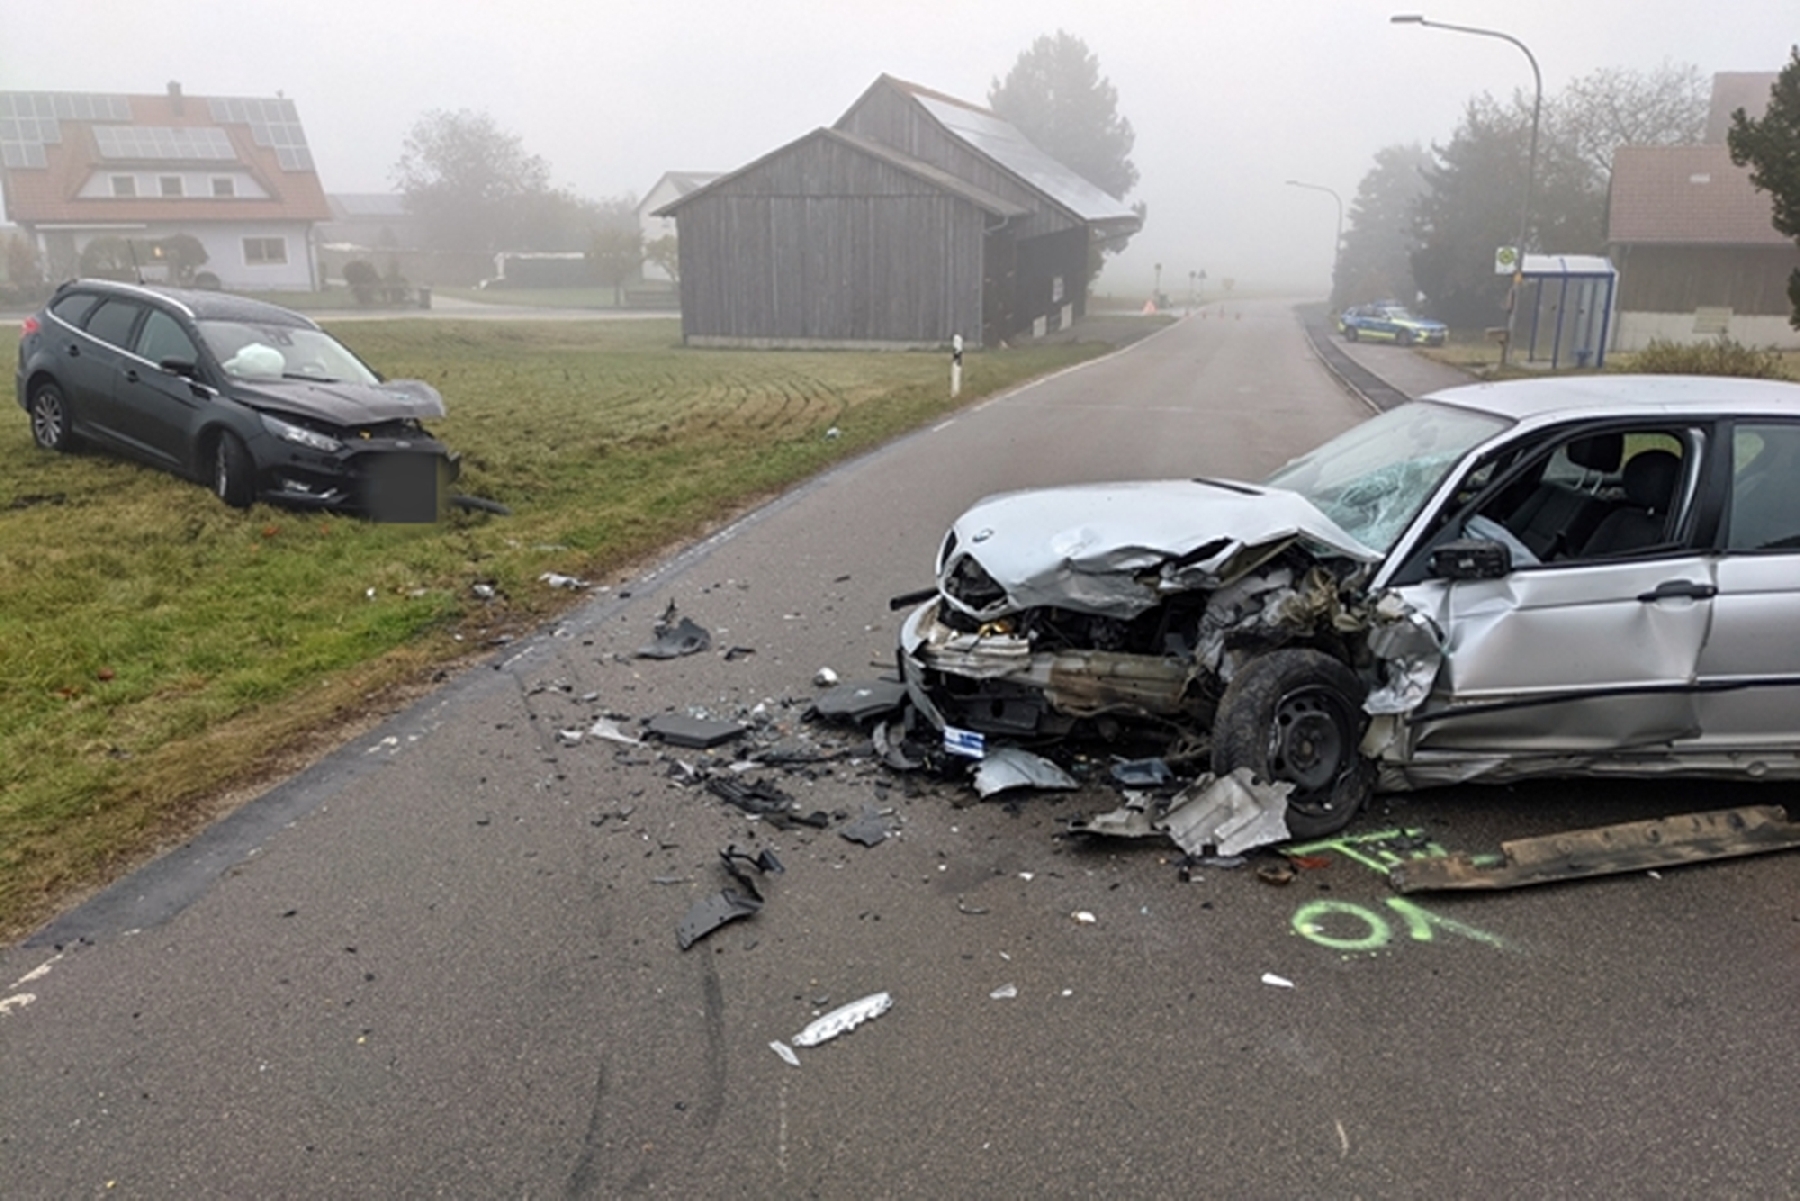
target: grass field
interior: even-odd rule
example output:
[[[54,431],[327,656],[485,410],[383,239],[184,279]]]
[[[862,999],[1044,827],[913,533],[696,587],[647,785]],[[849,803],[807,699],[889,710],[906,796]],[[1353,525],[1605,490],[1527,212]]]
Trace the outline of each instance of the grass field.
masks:
[[[433,429],[464,456],[463,491],[505,502],[513,516],[459,513],[432,527],[390,526],[266,507],[231,511],[198,485],[100,454],[48,455],[33,448],[22,411],[0,421],[0,938],[18,936],[65,903],[220,813],[228,794],[293,766],[354,720],[499,634],[531,629],[574,599],[538,581],[544,571],[599,577],[702,530],[725,515],[950,409],[945,355],[706,351],[680,348],[678,321],[460,322],[440,319],[348,322],[338,333],[388,376],[425,378],[444,392],[450,415]],[[1102,351],[1088,343],[970,355],[961,404]],[[0,330],[0,361],[15,361],[16,329]],[[474,584],[493,584],[498,600],[476,599]]]

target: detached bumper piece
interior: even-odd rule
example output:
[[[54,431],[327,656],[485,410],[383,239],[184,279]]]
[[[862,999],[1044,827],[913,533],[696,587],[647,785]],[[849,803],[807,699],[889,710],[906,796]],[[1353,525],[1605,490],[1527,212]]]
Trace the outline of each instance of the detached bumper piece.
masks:
[[[1628,823],[1502,843],[1500,856],[1471,856],[1460,853],[1440,858],[1413,859],[1389,869],[1389,883],[1400,893],[1453,890],[1499,890],[1800,848],[1800,823],[1788,821],[1782,807],[1770,805],[1674,816],[1666,819]]]
[[[270,473],[271,485],[263,493],[263,499],[289,506],[365,513],[372,521],[415,524],[436,522],[448,500],[450,487],[459,474],[457,457],[443,452],[371,450],[360,449],[354,454],[330,457],[318,456],[275,466]]]

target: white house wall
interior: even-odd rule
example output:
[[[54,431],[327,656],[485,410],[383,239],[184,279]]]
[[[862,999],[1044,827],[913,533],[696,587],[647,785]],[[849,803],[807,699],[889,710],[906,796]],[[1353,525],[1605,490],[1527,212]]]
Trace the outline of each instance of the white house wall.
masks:
[[[1623,352],[1643,350],[1653,338],[1682,344],[1713,340],[1717,334],[1695,332],[1694,313],[1623,312],[1618,312],[1613,349]],[[1734,341],[1745,346],[1800,349],[1800,330],[1796,330],[1782,316],[1751,316],[1734,314],[1729,320],[1725,334]]]
[[[147,244],[181,234],[193,235],[207,252],[207,261],[201,269],[217,276],[223,288],[236,291],[313,290],[315,285],[309,240],[310,224],[301,222],[278,223],[264,222],[225,223],[208,222],[203,224],[147,223],[133,229],[114,228],[74,231],[77,254],[95,237],[116,236]],[[283,238],[286,254],[285,263],[246,263],[245,238]],[[48,250],[40,235],[40,254]]]

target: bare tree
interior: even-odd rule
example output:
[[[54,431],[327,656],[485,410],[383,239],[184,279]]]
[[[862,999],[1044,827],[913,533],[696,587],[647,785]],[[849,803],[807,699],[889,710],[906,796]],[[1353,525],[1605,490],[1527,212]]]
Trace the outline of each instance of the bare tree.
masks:
[[[1610,180],[1612,156],[1617,147],[1692,144],[1702,140],[1709,103],[1709,83],[1695,65],[1666,63],[1648,73],[1621,68],[1602,68],[1572,81],[1548,104],[1547,126],[1566,153],[1587,166],[1602,181]]]

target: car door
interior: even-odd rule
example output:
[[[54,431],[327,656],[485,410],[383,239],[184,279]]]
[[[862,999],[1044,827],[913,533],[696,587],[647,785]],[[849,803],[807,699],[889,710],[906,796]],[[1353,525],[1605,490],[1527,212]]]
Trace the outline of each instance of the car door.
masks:
[[[1737,423],[1731,434],[1731,489],[1725,518],[1712,627],[1699,664],[1701,743],[1710,749],[1800,748],[1800,612],[1800,421],[1758,420]]]
[[[162,367],[164,362],[180,362],[198,370],[199,353],[194,341],[175,317],[159,308],[151,308],[137,329],[129,353],[121,363],[114,398],[121,435],[136,453],[173,470],[186,471],[192,459],[192,447],[202,407],[209,403],[212,392],[198,380]]]
[[[1411,718],[1411,748],[1416,755],[1594,754],[1650,747],[1694,736],[1699,729],[1697,671],[1713,615],[1717,559],[1696,543],[1695,504],[1707,440],[1704,428],[1657,424],[1619,430],[1623,468],[1599,491],[1610,510],[1580,547],[1565,549],[1547,562],[1518,562],[1499,579],[1428,580],[1402,590],[1445,634],[1444,657],[1430,696]],[[1652,504],[1639,480],[1648,475],[1663,492]],[[1593,432],[1570,432],[1556,447],[1559,459],[1570,444]],[[1470,511],[1493,517],[1507,516],[1477,501]]]
[[[133,443],[124,433],[117,387],[135,331],[146,307],[135,300],[108,296],[90,310],[81,326],[81,332],[70,337],[58,374],[68,386],[72,405],[76,406],[90,434],[129,449]]]

